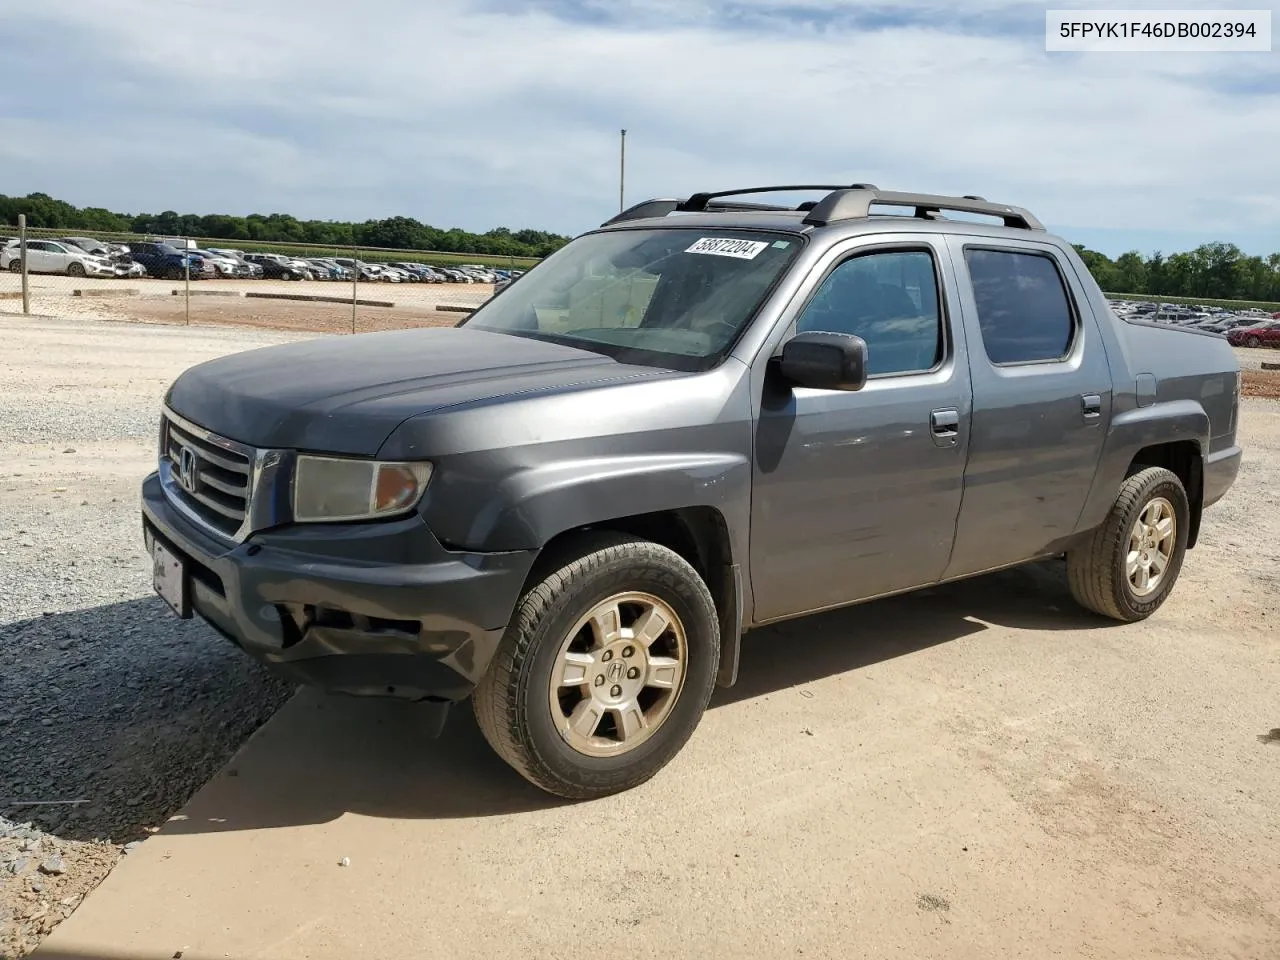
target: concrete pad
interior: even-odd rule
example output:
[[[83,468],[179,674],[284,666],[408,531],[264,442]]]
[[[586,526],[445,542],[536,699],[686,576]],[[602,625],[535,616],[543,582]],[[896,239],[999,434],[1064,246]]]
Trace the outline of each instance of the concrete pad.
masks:
[[[349,304],[353,302],[350,297],[343,297],[297,294],[263,293],[247,292],[243,294],[247,298],[283,300],[305,302]],[[397,306],[394,302],[378,300],[356,299],[354,304],[366,306],[393,307]]]
[[[1259,614],[1214,618],[1206,583],[1189,574],[1157,620],[1117,627],[1073,610],[1056,565],[1015,571],[762,630],[746,637],[740,686],[720,692],[688,747],[659,777],[632,792],[592,803],[563,804],[528,786],[490,753],[468,713],[456,713],[440,741],[423,742],[413,706],[299,694],[160,832],[129,857],[36,954],[44,960],[291,958],[792,957],[1157,957],[1280,956],[1280,817],[1273,799],[1280,749],[1260,743],[1255,728],[1275,725],[1274,652]]]

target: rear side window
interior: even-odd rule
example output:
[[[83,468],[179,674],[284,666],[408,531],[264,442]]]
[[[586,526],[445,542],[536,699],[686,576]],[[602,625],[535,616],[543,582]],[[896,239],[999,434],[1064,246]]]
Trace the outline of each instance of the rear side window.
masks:
[[[965,256],[972,282],[984,347],[993,364],[1016,364],[1060,360],[1069,353],[1076,327],[1074,312],[1060,272],[1050,255],[981,249],[966,249]]]
[[[867,343],[867,372],[869,376],[917,373],[931,370],[942,360],[944,345],[936,275],[931,253],[914,249],[863,253],[841,263],[826,277],[798,319],[797,332],[820,331],[857,335]]]

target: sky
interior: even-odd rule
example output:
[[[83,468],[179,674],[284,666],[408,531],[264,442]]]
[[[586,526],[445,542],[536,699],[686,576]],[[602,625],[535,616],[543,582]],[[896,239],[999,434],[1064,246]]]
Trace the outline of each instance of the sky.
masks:
[[[982,0],[344,0],[0,0],[0,57],[6,79],[0,98],[0,194],[44,192],[76,204],[125,212],[288,213],[303,219],[363,220],[404,214],[438,227],[542,229],[573,235],[600,224],[619,208],[619,129],[627,128],[626,201],[772,183],[874,183],[886,189],[979,196],[1027,207],[1058,234],[1113,256],[1130,249],[1170,252],[1221,239],[1260,255],[1280,250],[1280,47],[1269,53],[1045,53],[1045,3]],[[1224,4],[1128,1],[1124,8],[1217,8]],[[1270,10],[1280,31],[1280,6],[1255,0],[1236,6]]]

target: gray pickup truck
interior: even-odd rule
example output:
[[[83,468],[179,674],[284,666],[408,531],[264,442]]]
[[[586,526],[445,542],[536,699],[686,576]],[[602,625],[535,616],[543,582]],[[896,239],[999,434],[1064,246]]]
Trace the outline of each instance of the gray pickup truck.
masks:
[[[243,651],[300,682],[343,693],[420,700],[436,719],[469,695],[487,742],[531,783],[565,798],[588,798],[628,789],[655,775],[691,737],[716,686],[736,683],[741,635],[753,627],[1042,559],[1064,557],[1075,600],[1106,618],[1136,622],[1164,603],[1199,532],[1202,510],[1222,497],[1238,474],[1239,365],[1222,338],[1115,316],[1074,250],[1023,209],[972,198],[890,192],[861,183],[842,187],[783,186],[647,201],[576,238],[454,327],[325,338],[257,349],[198,365],[178,377],[164,399],[157,471],[143,482],[141,510],[158,593],[184,618],[197,614]],[[798,206],[743,201],[741,195],[822,193]]]

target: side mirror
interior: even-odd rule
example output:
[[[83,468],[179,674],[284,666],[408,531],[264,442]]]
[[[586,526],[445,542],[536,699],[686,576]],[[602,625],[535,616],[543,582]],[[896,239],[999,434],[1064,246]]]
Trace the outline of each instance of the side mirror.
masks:
[[[785,343],[779,363],[780,372],[795,385],[813,388],[852,391],[860,390],[866,383],[867,346],[862,338],[847,334],[815,331],[800,333]]]

